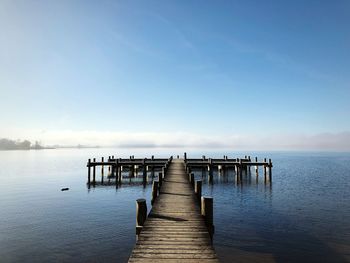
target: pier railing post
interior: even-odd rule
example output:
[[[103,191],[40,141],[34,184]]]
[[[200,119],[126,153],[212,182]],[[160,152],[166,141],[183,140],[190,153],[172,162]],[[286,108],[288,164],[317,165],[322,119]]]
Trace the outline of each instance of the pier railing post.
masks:
[[[137,199],[136,202],[136,235],[139,235],[146,220],[147,216],[147,207],[146,200],[144,199]]]
[[[153,205],[158,195],[158,190],[159,182],[157,181],[153,181],[152,188],[152,197],[151,204]]]
[[[213,197],[203,196],[201,198],[201,215],[203,216],[207,227],[211,238],[212,239],[214,233],[213,214]]]

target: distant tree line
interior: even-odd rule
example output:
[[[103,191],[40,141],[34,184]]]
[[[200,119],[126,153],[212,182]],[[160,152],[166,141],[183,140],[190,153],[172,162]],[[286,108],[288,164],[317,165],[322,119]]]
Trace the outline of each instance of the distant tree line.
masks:
[[[22,140],[12,140],[4,138],[3,138],[1,139],[0,140],[0,150],[24,150],[37,149],[41,149],[43,148],[40,144],[37,140],[33,146],[32,143],[30,141],[26,140],[20,141]]]

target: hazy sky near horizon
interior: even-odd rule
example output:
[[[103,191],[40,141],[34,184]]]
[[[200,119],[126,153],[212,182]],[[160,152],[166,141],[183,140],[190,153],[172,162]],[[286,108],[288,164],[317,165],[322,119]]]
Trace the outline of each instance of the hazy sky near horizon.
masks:
[[[350,1],[137,1],[36,1],[0,0],[0,7],[0,137],[38,139],[47,144],[66,144],[75,143],[111,145],[181,145],[219,147],[226,145],[257,149],[333,149],[350,150],[350,56]]]

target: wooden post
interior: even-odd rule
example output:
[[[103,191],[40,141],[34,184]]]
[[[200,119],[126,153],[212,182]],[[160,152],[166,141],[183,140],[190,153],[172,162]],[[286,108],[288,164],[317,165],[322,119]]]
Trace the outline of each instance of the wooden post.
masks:
[[[194,180],[194,173],[191,173],[190,176],[190,182],[193,189],[195,185]]]
[[[187,154],[188,153],[184,152],[184,159],[185,163],[187,159]]]
[[[95,179],[96,175],[96,167],[94,164],[93,169],[93,183],[94,187],[96,183],[96,177]],[[96,159],[97,158],[93,158],[93,162],[95,163]]]
[[[88,182],[89,188],[91,183],[90,174],[90,169],[91,171],[90,167],[91,159],[88,159]]]
[[[243,171],[242,163],[242,159],[239,159],[238,173],[238,177],[239,181],[242,181],[242,169]]]
[[[120,166],[117,162],[117,172],[118,176],[117,174],[118,178],[118,182],[121,183],[122,179],[122,169],[121,164]]]
[[[147,174],[146,166],[145,162],[146,164],[146,159],[144,159],[143,162],[143,183],[145,184],[147,181]]]
[[[166,167],[162,167],[162,171],[163,179],[165,178],[167,170]]]
[[[159,182],[157,181],[153,181],[152,188],[152,197],[151,204],[153,205],[156,198],[157,198],[158,194],[158,190]]]
[[[102,163],[101,169],[101,184],[103,184],[104,180],[104,166]],[[101,162],[104,163],[104,157],[102,157],[101,160]]]
[[[104,164],[104,157],[101,157],[102,166],[101,167],[101,173],[103,176],[104,172],[104,167],[103,162]]]
[[[255,168],[256,175],[258,178],[258,165],[256,165]],[[255,158],[255,162],[257,163],[258,162],[258,158],[256,156]]]
[[[159,172],[158,176],[159,186],[160,188],[162,185],[162,181],[163,177],[162,172]]]
[[[139,235],[144,224],[146,220],[147,216],[147,207],[146,200],[144,199],[137,199],[136,202],[136,235]]]
[[[270,158],[269,161],[269,182],[272,182],[272,162]]]
[[[212,160],[210,157],[208,160],[208,167],[209,181],[211,184],[213,181],[213,175],[212,164]]]
[[[267,173],[266,164],[264,164],[263,168],[264,170],[264,179],[266,183],[267,177]],[[266,162],[266,158],[264,158],[264,163],[267,163]]]
[[[211,238],[212,239],[214,233],[213,214],[213,197],[203,196],[201,198],[201,215],[203,216],[207,227]]]
[[[129,176],[131,179],[134,175],[134,165],[130,165],[129,168]]]
[[[197,180],[196,182],[195,180],[195,192],[198,200],[201,206],[201,201],[200,203],[202,192],[202,182],[201,180]]]

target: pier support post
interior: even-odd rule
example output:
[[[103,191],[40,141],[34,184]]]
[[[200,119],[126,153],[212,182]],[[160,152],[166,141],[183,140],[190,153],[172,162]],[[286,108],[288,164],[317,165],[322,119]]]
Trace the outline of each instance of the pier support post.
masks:
[[[91,171],[90,162],[91,164],[91,159],[88,159],[88,166],[87,164],[88,168],[88,185],[90,188],[91,180],[90,175]]]
[[[152,188],[152,197],[151,204],[153,205],[156,198],[157,198],[158,194],[158,190],[159,182],[157,181],[153,181]]]
[[[272,182],[272,162],[270,158],[269,160],[269,167],[268,165],[269,169],[268,167],[269,171],[269,182]]]
[[[187,159],[187,154],[188,153],[184,152],[184,160],[186,163]]]
[[[212,160],[210,157],[208,160],[208,166],[209,182],[212,183],[213,181],[213,173],[212,164]]]
[[[146,220],[147,216],[147,207],[146,200],[144,199],[137,199],[136,202],[136,235],[139,235]]]
[[[201,201],[202,189],[202,182],[201,180],[197,180],[196,182],[195,180],[195,192],[200,205],[201,205]]]
[[[191,173],[190,176],[190,182],[193,189],[195,185],[194,183],[194,180],[195,176],[194,178],[194,173]]]
[[[266,183],[267,179],[267,165],[265,164],[263,165],[264,175],[264,180]],[[264,163],[266,163],[267,162],[265,157],[264,159]]]
[[[258,167],[256,164],[255,168],[255,172],[257,177],[258,177]],[[255,158],[255,162],[257,163],[258,162],[258,158],[256,156]]]
[[[94,187],[96,183],[96,177],[95,179],[96,175],[96,167],[94,164],[93,169],[93,183]],[[96,158],[93,158],[93,162],[95,163],[96,162]]]
[[[162,172],[159,172],[158,176],[159,186],[160,188],[162,185],[163,176]]]
[[[118,183],[121,183],[122,179],[122,169],[121,165],[117,164],[117,171]]]
[[[242,159],[239,159],[238,174],[238,181],[241,182],[243,178],[242,175],[243,166],[242,165]]]
[[[204,217],[207,228],[211,238],[212,240],[214,232],[213,215],[213,199],[212,197],[204,196],[202,197],[201,198],[201,215]]]
[[[104,157],[101,157],[102,166],[101,167],[101,181],[102,185],[104,181],[104,164],[103,166],[104,161]]]
[[[143,183],[146,184],[147,180],[147,174],[146,166],[145,162],[146,164],[146,159],[144,159],[143,162]]]

